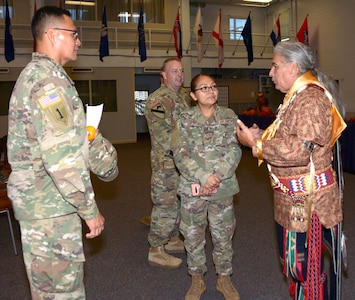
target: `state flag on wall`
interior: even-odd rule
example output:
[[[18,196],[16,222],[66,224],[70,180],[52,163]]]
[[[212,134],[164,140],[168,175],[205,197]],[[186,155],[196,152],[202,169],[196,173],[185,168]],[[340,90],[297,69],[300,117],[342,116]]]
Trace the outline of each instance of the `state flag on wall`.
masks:
[[[106,6],[104,3],[104,8],[102,20],[101,35],[100,43],[100,47],[99,52],[100,60],[103,61],[103,57],[108,56],[109,56],[109,49],[108,34],[107,21],[106,10]]]
[[[180,60],[182,57],[182,42],[181,27],[180,20],[179,7],[178,10],[175,21],[173,29],[174,41],[174,45],[177,55],[177,56]]]
[[[281,36],[280,21],[279,16],[276,21],[272,31],[270,35],[270,37],[272,41],[274,46],[276,46],[277,43],[281,41]]]
[[[241,34],[248,53],[248,66],[253,60],[253,53],[252,34],[251,24],[250,13],[249,15],[243,29]]]
[[[138,26],[138,43],[140,59],[141,62],[145,61],[147,59],[146,52],[145,33],[144,28],[143,7],[141,2],[140,6],[140,10]]]
[[[11,24],[9,11],[8,4],[8,0],[6,0],[6,5],[5,24],[5,39],[4,48],[5,58],[7,62],[14,60],[15,55],[14,51],[14,47],[13,38],[11,32]]]
[[[221,9],[220,9],[214,29],[212,33],[212,35],[215,40],[215,45],[217,49],[218,53],[218,66],[221,67],[222,67],[224,60],[224,46],[222,32],[222,26]]]
[[[309,43],[308,26],[308,14],[304,20],[304,21],[297,34],[297,37],[298,41],[306,45],[310,44]]]
[[[202,20],[201,9],[199,5],[198,8],[195,23],[193,31],[194,31],[195,36],[196,40],[197,52],[197,61],[199,62],[202,60],[203,56],[203,39]]]

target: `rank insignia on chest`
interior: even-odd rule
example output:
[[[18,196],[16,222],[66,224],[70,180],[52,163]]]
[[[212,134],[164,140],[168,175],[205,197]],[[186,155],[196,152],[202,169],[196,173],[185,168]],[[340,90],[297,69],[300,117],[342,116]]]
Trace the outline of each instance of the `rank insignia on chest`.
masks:
[[[155,103],[157,104],[152,105],[150,108],[151,113],[157,117],[160,118],[164,118],[165,116],[165,110],[163,106],[159,103]]]

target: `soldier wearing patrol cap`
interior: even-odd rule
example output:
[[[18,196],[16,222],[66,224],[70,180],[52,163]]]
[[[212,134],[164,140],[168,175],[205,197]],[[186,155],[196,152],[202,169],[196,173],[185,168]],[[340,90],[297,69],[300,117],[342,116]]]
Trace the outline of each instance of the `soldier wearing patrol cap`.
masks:
[[[86,299],[83,279],[84,255],[82,237],[81,218],[86,222],[88,229],[87,238],[93,238],[101,234],[104,228],[104,218],[98,210],[90,177],[90,169],[104,180],[111,180],[117,176],[117,154],[110,143],[99,134],[89,145],[86,127],[86,120],[83,105],[72,80],[68,76],[63,67],[67,62],[76,60],[78,48],[81,44],[77,30],[69,12],[60,8],[46,6],[36,11],[31,24],[33,36],[36,42],[37,52],[33,53],[32,59],[21,73],[14,88],[9,105],[8,156],[12,171],[8,181],[8,195],[12,202],[16,218],[20,223],[24,261],[31,290],[32,299]]]
[[[145,113],[149,129],[151,140],[151,165],[152,169],[151,184],[151,197],[153,204],[151,216],[150,232],[148,238],[150,246],[148,258],[148,262],[152,265],[168,268],[177,268],[182,264],[182,260],[165,252],[184,252],[184,247],[183,242],[179,237],[180,207],[180,200],[177,195],[177,190],[179,178],[179,174],[175,166],[170,148],[171,135],[175,121],[181,112],[189,107],[188,102],[188,92],[182,87],[184,79],[184,70],[182,64],[178,58],[169,58],[164,61],[161,71],[162,81],[161,87],[149,96],[146,104]]]

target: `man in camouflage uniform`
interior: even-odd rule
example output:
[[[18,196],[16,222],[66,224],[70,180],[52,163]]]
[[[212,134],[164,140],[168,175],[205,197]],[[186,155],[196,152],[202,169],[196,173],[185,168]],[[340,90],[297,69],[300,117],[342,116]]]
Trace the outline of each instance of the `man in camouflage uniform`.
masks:
[[[148,260],[151,265],[169,268],[178,268],[181,264],[183,260],[170,255],[165,251],[174,252],[184,252],[184,247],[183,242],[179,237],[180,205],[180,201],[177,195],[177,190],[179,175],[174,163],[170,149],[171,133],[176,119],[180,113],[188,107],[188,95],[185,89],[182,88],[184,77],[184,70],[181,62],[176,58],[170,58],[164,61],[161,72],[163,82],[160,88],[149,96],[146,104],[145,113],[149,129],[151,140],[151,165],[152,169],[151,186],[151,196],[153,204],[150,229],[148,240],[151,247],[149,251]]]
[[[227,300],[239,300],[239,295],[231,282],[233,250],[232,241],[236,225],[236,218],[234,212],[233,195],[239,192],[239,187],[235,172],[241,158],[242,152],[236,137],[237,116],[231,109],[217,105],[218,91],[216,84],[209,75],[198,74],[191,80],[191,98],[199,104],[182,113],[172,134],[172,149],[175,163],[180,173],[180,179],[178,193],[181,198],[181,231],[185,239],[185,246],[187,253],[188,272],[192,278],[192,284],[184,300],[198,300],[206,289],[203,277],[207,270],[205,249],[206,239],[206,228],[208,224],[211,233],[213,245],[213,259],[218,276],[217,285],[217,290],[222,293]],[[195,188],[197,183],[200,188]]]
[[[83,251],[81,218],[85,220],[89,230],[85,237],[93,238],[99,235],[104,228],[104,219],[97,208],[90,176],[90,168],[102,179],[108,181],[113,179],[118,175],[117,154],[112,145],[99,134],[89,145],[86,128],[86,119],[82,103],[72,81],[64,70],[63,65],[70,61],[76,61],[78,49],[81,44],[69,12],[56,7],[42,7],[35,14],[32,20],[32,31],[37,47],[37,52],[33,53],[32,60],[21,73],[14,88],[9,104],[8,156],[12,170],[8,182],[8,195],[12,202],[16,218],[20,223],[24,261],[33,299],[86,299],[83,281],[83,264],[85,259]]]

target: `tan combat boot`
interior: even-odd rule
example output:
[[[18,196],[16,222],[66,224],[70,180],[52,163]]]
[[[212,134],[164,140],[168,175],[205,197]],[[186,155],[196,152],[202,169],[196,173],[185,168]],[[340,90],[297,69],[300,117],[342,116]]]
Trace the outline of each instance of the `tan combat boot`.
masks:
[[[217,291],[218,291],[224,295],[225,300],[240,300],[240,296],[236,289],[234,287],[230,279],[230,276],[228,275],[219,275],[218,278],[217,283],[217,287],[216,285]]]
[[[161,246],[157,247],[150,247],[148,258],[149,265],[156,266],[171,269],[177,268],[182,264],[182,260],[173,256],[170,255],[165,252],[164,246]]]
[[[165,250],[169,253],[185,253],[184,243],[180,238],[179,236],[175,236],[174,238],[173,236],[165,246]]]
[[[202,295],[206,290],[206,286],[204,282],[203,277],[202,275],[192,275],[192,284],[185,297],[185,300],[199,300]]]

